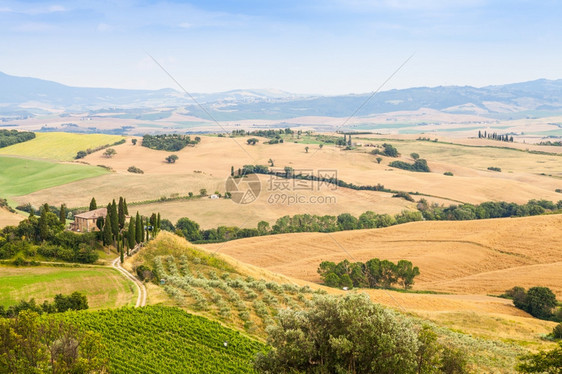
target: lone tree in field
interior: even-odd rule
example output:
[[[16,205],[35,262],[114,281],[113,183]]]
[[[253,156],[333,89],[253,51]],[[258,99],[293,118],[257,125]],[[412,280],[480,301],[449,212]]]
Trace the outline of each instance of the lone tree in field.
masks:
[[[258,141],[259,143],[259,139],[255,138],[249,138],[251,139],[247,139],[247,144],[250,145],[255,145]]]
[[[307,145],[305,148],[305,152],[308,153],[309,149],[309,148]]]
[[[107,148],[103,154],[106,158],[110,158],[116,154],[117,152],[112,148]]]
[[[132,140],[132,144],[135,145],[136,145],[137,141],[137,139],[133,138]]]
[[[166,156],[166,161],[169,163],[174,163],[180,158],[177,155],[173,154],[171,155],[167,157]]]
[[[376,160],[379,165],[383,159],[381,157],[377,157]]]
[[[97,204],[95,199],[94,196],[91,200],[89,207],[90,212],[92,210],[98,209],[97,208]]]
[[[420,157],[418,153],[411,153],[410,155],[412,159],[416,160],[420,158],[418,157]]]
[[[200,196],[206,196],[207,194],[207,190],[205,188],[201,188],[203,189],[200,189]]]

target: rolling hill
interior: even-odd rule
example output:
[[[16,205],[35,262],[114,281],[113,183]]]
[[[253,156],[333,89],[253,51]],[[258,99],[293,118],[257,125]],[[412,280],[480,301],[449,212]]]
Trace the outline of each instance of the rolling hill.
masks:
[[[536,286],[550,287],[560,298],[562,294],[562,239],[559,234],[562,223],[562,215],[455,222],[417,222],[381,229],[347,231],[328,234],[312,233],[288,234],[242,239],[224,243],[204,245],[208,250],[223,253],[244,262],[288,276],[318,283],[320,278],[316,271],[321,261],[365,261],[375,257],[395,261],[408,259],[421,269],[413,289],[437,291],[460,294],[499,294],[515,286],[531,287]]]

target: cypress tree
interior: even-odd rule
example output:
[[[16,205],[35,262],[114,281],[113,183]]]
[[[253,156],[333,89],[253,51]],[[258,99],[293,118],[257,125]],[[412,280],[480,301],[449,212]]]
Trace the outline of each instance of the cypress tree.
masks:
[[[97,204],[95,199],[94,196],[91,200],[89,207],[90,212],[91,211],[97,209]]]
[[[50,209],[48,204],[46,202],[43,206],[43,210],[46,212],[50,212]]]
[[[161,216],[159,212],[157,216],[156,227],[158,233],[160,231],[161,221]]]
[[[122,197],[119,198],[118,211],[118,218],[119,228],[121,229],[124,227],[125,223],[125,222],[124,201]]]
[[[137,244],[142,242],[143,240],[143,230],[141,218],[138,212],[137,210],[137,212],[135,222],[135,226],[136,228],[135,233],[136,231],[135,240]]]
[[[123,248],[120,244],[119,246],[120,258],[121,264],[123,264],[124,260],[124,253]]]
[[[231,176],[234,176],[234,168],[235,167],[231,166]]]
[[[39,220],[39,230],[40,240],[46,240],[49,232],[49,229],[46,218],[48,210],[43,209],[42,208],[41,213]]]
[[[123,200],[124,209],[124,213],[126,217],[127,216],[129,215],[126,199],[125,197]]]
[[[128,231],[125,231],[123,234],[122,241],[123,239],[123,248],[126,248],[126,252],[127,256],[130,256],[130,248],[128,244],[129,244],[128,237],[129,239]]]
[[[134,217],[131,217],[130,219],[128,231],[128,245],[130,249],[134,248],[136,241],[136,231],[135,221]]]
[[[119,218],[117,210],[117,205],[114,199],[111,205],[111,226],[113,234],[116,238],[119,231]]]
[[[111,227],[111,224],[109,220],[106,220],[104,225],[103,236],[103,241],[104,245],[110,245],[113,241],[113,235]]]
[[[65,225],[66,223],[66,208],[64,204],[61,204],[59,215],[60,220],[61,224]]]

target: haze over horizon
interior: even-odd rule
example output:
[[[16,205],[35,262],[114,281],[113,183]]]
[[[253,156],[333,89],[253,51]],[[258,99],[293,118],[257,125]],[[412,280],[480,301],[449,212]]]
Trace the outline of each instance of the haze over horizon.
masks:
[[[4,27],[0,33],[3,42],[0,70],[7,74],[50,80],[72,86],[144,89],[177,88],[146,53],[152,54],[189,92],[221,92],[236,89],[277,89],[289,92],[328,95],[371,92],[378,87],[414,52],[414,57],[384,86],[384,90],[424,86],[470,85],[477,87],[541,79],[561,78],[562,54],[560,35],[562,27],[557,18],[562,6],[556,2],[462,0],[453,3],[441,0],[425,2],[384,0],[374,1],[313,0],[304,2],[291,0],[282,3],[251,0],[237,2],[193,0],[189,2],[159,1],[133,1],[119,4],[87,1],[30,2],[0,1],[0,19]]]

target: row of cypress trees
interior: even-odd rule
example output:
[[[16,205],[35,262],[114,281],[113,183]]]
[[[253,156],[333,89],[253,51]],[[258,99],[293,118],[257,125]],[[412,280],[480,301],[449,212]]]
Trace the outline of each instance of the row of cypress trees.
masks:
[[[128,255],[135,246],[156,236],[160,229],[161,218],[160,213],[157,214],[153,213],[150,218],[141,216],[137,210],[135,218],[131,216],[127,227],[126,218],[129,214],[126,199],[120,196],[118,204],[113,198],[113,201],[107,205],[107,214],[105,220],[101,217],[97,220],[96,224],[102,232],[103,245],[115,245],[121,257],[121,262],[123,262],[124,252]],[[95,198],[92,198],[89,208],[93,210],[97,209],[97,204]]]

